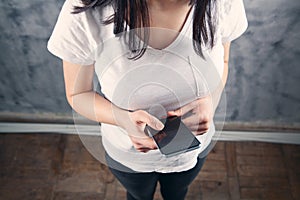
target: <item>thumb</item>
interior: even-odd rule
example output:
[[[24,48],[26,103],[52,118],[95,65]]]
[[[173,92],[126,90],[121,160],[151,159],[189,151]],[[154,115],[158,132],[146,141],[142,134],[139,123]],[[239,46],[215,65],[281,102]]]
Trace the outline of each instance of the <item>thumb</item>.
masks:
[[[164,127],[164,125],[160,120],[146,112],[144,112],[143,116],[140,117],[144,118],[141,120],[144,121],[147,125],[156,130],[162,130]]]

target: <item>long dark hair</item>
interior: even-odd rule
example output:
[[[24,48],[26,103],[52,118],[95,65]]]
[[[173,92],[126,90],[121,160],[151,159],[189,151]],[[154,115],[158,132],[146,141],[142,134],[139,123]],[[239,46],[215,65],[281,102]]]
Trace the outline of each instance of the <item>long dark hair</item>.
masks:
[[[103,19],[103,23],[106,24],[114,23],[114,34],[116,35],[126,31],[128,26],[130,30],[140,30],[139,28],[149,27],[149,17],[148,8],[146,0],[81,0],[83,6],[74,6],[73,14],[81,13],[89,9],[94,9],[98,8],[101,9],[107,6],[112,5],[114,9],[114,14],[107,19]],[[195,6],[193,16],[193,45],[195,52],[199,55],[203,57],[202,44],[211,48],[214,46],[215,42],[214,33],[215,35],[215,19],[213,13],[212,13],[215,0],[190,0],[189,4]],[[129,31],[129,47],[134,54],[133,58],[136,59],[142,56],[146,50],[147,42],[149,38],[148,29],[146,28],[144,30],[145,41],[146,41],[140,49],[140,41],[136,41],[133,31]],[[129,19],[126,17],[129,16]]]

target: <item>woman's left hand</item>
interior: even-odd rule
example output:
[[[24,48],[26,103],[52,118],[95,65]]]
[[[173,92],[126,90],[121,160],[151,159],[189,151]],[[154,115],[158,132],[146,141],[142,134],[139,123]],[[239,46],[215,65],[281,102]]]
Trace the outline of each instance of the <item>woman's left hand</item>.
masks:
[[[168,111],[168,116],[181,116],[182,120],[187,127],[192,131],[194,135],[201,135],[207,132],[212,121],[213,117],[213,112],[214,112],[212,100],[211,95],[204,97],[196,100],[174,111]]]

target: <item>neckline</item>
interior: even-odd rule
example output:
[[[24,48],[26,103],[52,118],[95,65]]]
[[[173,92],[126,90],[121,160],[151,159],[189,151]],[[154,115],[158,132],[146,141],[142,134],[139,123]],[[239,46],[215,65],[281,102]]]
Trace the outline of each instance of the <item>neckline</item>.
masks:
[[[190,26],[192,20],[191,20],[194,10],[194,5],[192,5],[192,6],[188,12],[188,13],[182,26],[181,30],[178,31],[178,34],[174,40],[168,45],[164,48],[160,49],[154,48],[149,45],[148,45],[150,49],[152,49],[156,51],[163,51],[171,49],[176,46],[178,45],[178,44],[183,38],[186,34],[188,29]]]
[[[183,24],[181,29],[178,31],[178,35],[176,37],[170,44],[165,47],[161,49],[155,48],[148,44],[147,45],[147,50],[151,50],[157,52],[165,51],[171,49],[177,45],[182,39],[187,32],[192,20],[191,20],[194,10],[194,5],[192,5],[192,6],[188,12],[188,13]],[[137,36],[141,41],[143,45],[144,41],[141,38]],[[160,29],[165,29],[163,28],[162,28]],[[167,30],[169,30],[168,28]],[[174,31],[173,29],[172,31]]]

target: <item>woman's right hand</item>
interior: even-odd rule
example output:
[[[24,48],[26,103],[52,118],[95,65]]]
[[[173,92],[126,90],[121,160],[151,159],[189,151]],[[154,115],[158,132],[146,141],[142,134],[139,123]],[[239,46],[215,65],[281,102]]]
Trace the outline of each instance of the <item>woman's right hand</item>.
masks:
[[[156,118],[145,111],[141,110],[131,112],[121,109],[113,104],[105,98],[93,91],[93,77],[95,69],[95,65],[84,66],[64,61],[63,62],[64,77],[66,92],[66,97],[71,107],[78,113],[94,121],[120,126],[122,128],[126,131],[136,149],[141,152],[147,152],[153,149],[158,149],[153,139],[144,133],[145,126],[147,125],[156,130],[160,130],[163,129],[163,124]],[[88,105],[95,105],[93,106],[86,106]]]
[[[147,152],[158,148],[155,142],[152,137],[151,137],[144,132],[145,126],[147,125],[156,130],[161,130],[164,128],[164,124],[159,120],[155,117],[151,115],[147,112],[143,110],[139,110],[131,112],[124,110],[122,110],[118,109],[118,110],[115,114],[116,121],[118,126],[119,126],[125,130],[130,138],[136,150],[142,152],[146,153]]]

